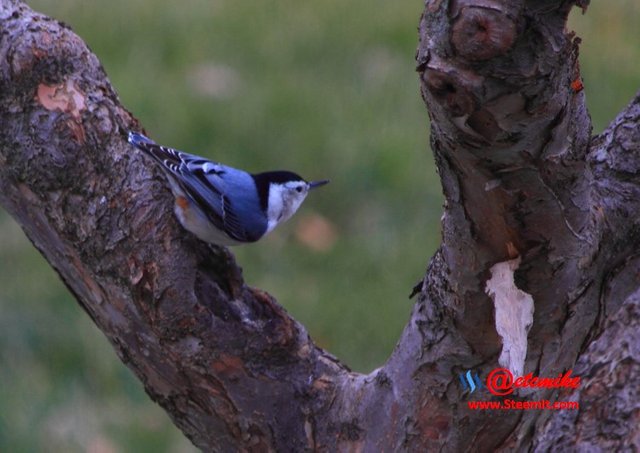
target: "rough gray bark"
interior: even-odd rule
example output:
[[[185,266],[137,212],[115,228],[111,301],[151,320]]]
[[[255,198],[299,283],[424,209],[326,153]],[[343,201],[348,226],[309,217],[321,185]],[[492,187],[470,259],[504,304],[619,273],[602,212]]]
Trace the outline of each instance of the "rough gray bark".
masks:
[[[0,0],[0,203],[11,213],[115,348],[122,361],[138,375],[148,393],[198,447],[207,451],[386,451],[528,449],[597,445],[610,450],[640,446],[638,296],[640,225],[640,96],[599,137],[592,137],[584,96],[572,83],[578,78],[578,40],[563,29],[574,1],[427,0],[420,26],[420,43],[417,56],[422,92],[431,119],[432,145],[446,197],[442,245],[432,259],[409,323],[387,364],[367,376],[354,373],[312,342],[305,330],[266,293],[245,285],[232,256],[225,249],[206,249],[176,224],[163,178],[126,145],[126,132],[139,126],[119,101],[97,59],[67,27],[31,10],[18,0]],[[537,391],[526,399],[573,399],[582,403],[580,412],[503,411],[490,413],[469,411],[456,375],[472,367],[484,375],[496,366],[501,343],[495,328],[493,306],[484,289],[491,265],[517,256],[522,257],[516,284],[535,299],[535,311],[525,369],[545,377],[571,368],[584,379],[581,387],[572,392]]]

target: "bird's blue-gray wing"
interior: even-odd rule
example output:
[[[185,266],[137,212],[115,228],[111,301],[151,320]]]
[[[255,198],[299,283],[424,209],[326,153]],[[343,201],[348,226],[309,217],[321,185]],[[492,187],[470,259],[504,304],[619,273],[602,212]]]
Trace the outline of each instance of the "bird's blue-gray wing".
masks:
[[[206,165],[214,163],[208,162],[202,165],[198,162],[188,162],[180,168],[185,192],[189,195],[207,217],[220,229],[224,231],[233,239],[243,242],[251,242],[258,239],[254,233],[245,227],[241,221],[235,205],[225,193],[227,189],[224,179],[225,167],[218,164],[214,166]]]
[[[169,176],[209,220],[217,228],[223,231],[233,239],[243,242],[250,242],[259,239],[254,232],[248,231],[244,227],[233,205],[225,194],[224,174],[229,168],[201,157],[159,145],[143,135],[131,132],[129,136],[129,142],[152,157],[158,162]]]

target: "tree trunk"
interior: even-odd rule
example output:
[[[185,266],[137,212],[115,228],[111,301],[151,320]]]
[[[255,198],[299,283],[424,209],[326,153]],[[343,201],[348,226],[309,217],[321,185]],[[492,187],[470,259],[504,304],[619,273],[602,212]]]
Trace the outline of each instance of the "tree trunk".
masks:
[[[122,361],[134,371],[150,395],[194,444],[205,451],[317,451],[555,450],[596,445],[609,451],[640,448],[640,256],[640,97],[636,97],[603,134],[594,138],[579,81],[578,40],[564,30],[572,6],[586,7],[586,1],[428,0],[420,23],[417,59],[423,97],[430,113],[432,146],[446,198],[442,245],[432,259],[408,324],[387,364],[368,375],[354,373],[311,341],[306,331],[265,292],[246,286],[232,255],[225,248],[205,247],[176,223],[161,174],[128,146],[125,133],[140,126],[118,99],[96,57],[67,26],[32,11],[18,0],[0,0],[0,203],[10,212],[114,347]],[[457,375],[471,369],[485,377],[498,365],[550,378],[570,370],[582,379],[577,389],[534,389],[514,394],[515,400],[570,400],[580,403],[580,411],[472,411]],[[532,326],[513,338],[513,317],[501,324],[494,305],[505,301],[520,315],[526,312],[515,300],[533,300]],[[498,263],[506,263],[516,279],[510,296],[502,297],[493,288]]]

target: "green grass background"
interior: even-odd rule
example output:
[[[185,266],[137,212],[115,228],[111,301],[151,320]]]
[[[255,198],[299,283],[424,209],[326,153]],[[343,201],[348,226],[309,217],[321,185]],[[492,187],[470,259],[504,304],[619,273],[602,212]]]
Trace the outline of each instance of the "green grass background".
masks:
[[[414,64],[417,24],[423,3],[374,0],[272,1],[208,0],[112,0],[104,3],[81,0],[33,0],[29,5],[71,25],[98,55],[122,100],[157,141],[254,171],[282,168],[294,170],[309,178],[331,178],[333,183],[310,196],[298,215],[260,244],[234,249],[249,284],[268,290],[298,319],[306,325],[315,340],[357,370],[366,372],[382,364],[393,348],[412,307],[407,295],[420,276],[438,243],[441,193],[429,150],[427,114],[420,99]],[[183,452],[195,451],[160,408],[151,403],[133,374],[119,362],[109,345],[7,213],[0,210],[0,451]],[[570,25],[583,38],[581,67],[595,130],[600,132],[640,87],[640,2],[619,0],[615,2],[594,2],[586,16],[575,10]],[[318,252],[298,238],[305,221],[320,215],[336,233],[332,245]]]

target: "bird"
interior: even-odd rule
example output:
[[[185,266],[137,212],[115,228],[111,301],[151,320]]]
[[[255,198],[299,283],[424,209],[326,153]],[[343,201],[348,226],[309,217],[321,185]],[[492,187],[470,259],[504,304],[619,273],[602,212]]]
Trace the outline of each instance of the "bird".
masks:
[[[130,131],[128,135],[128,142],[158,163],[166,175],[175,199],[174,211],[182,226],[204,242],[221,246],[232,246],[255,242],[270,233],[275,227],[289,219],[298,209],[311,190],[327,184],[330,180],[307,181],[292,171],[271,171],[254,174],[178,150],[160,145],[142,134]]]

